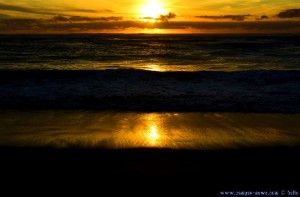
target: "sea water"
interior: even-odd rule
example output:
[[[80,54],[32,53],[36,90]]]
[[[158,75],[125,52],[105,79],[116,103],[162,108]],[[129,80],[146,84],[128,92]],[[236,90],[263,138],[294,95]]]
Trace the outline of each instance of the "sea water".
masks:
[[[112,34],[71,34],[67,35],[0,35],[0,146],[104,147],[109,148],[155,147],[191,149],[204,149],[247,146],[290,146],[299,145],[300,81],[300,35],[233,35],[206,35]]]
[[[157,71],[227,71],[250,70],[299,70],[300,60],[300,34],[270,34],[256,35],[251,34],[199,35],[191,34],[187,35],[175,34],[70,34],[68,35],[0,35],[0,69],[12,69],[83,70],[129,69],[127,68]]]

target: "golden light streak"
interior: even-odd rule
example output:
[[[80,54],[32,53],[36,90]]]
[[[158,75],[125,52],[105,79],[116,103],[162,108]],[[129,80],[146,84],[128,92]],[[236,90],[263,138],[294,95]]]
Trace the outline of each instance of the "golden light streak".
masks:
[[[151,64],[147,66],[146,65],[145,70],[147,70],[159,72],[164,72],[165,70],[161,67],[158,65],[155,64]]]

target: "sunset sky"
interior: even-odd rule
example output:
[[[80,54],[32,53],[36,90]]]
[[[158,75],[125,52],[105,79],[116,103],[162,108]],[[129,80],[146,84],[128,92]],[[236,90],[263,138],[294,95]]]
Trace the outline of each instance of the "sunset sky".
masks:
[[[300,0],[282,0],[278,1],[270,0],[204,0],[200,1],[190,0],[84,0],[49,0],[45,1],[37,0],[0,0],[0,33],[84,33],[88,32],[93,33],[274,33],[300,33]]]

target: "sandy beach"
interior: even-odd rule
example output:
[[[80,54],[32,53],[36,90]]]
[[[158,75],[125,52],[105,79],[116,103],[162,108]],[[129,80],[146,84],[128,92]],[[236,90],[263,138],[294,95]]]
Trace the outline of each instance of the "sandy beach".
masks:
[[[168,113],[106,112],[66,110],[20,111],[5,110],[1,113],[0,140],[1,168],[6,169],[3,176],[7,179],[16,179],[20,182],[26,182],[28,177],[33,177],[34,182],[44,181],[48,182],[52,177],[61,184],[65,181],[77,185],[93,185],[98,184],[90,177],[96,177],[101,181],[113,180],[116,186],[125,186],[129,184],[141,184],[142,188],[146,188],[150,181],[155,181],[157,187],[152,190],[157,191],[158,187],[162,187],[166,192],[172,184],[171,194],[189,188],[188,192],[208,193],[216,197],[219,191],[233,189],[263,190],[270,189],[280,190],[285,189],[297,189],[298,183],[300,161],[299,156],[300,151],[299,142],[299,115],[295,114],[215,113]]]
[[[300,145],[300,114],[238,113],[202,112],[135,112],[101,111],[73,110],[29,110],[25,111],[11,110],[2,110],[0,114],[0,146],[31,147],[72,148],[95,148],[116,149],[139,148],[162,148],[173,149],[206,150],[234,149],[260,147],[262,146],[269,147],[283,146],[292,147]]]

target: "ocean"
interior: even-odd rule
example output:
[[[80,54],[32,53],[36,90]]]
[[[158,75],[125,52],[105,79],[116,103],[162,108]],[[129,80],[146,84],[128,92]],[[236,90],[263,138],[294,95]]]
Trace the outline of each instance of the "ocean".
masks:
[[[243,35],[235,34],[205,35],[155,34],[71,34],[69,35],[0,35],[0,69],[17,70],[97,70],[120,69],[135,69],[165,72],[172,71],[234,71],[257,70],[299,70],[300,60],[300,35],[270,35],[266,34],[260,35]]]
[[[1,84],[0,107],[4,108],[53,109],[83,109],[141,111],[215,111],[238,112],[269,112],[300,113],[300,70],[300,35],[212,35],[124,34],[71,34],[69,35],[0,35],[0,68]]]
[[[243,35],[233,34],[229,35],[129,34],[70,34],[68,35],[0,35],[0,108],[1,112],[0,145],[10,146],[56,146],[61,147],[78,146],[91,147],[96,146],[113,148],[144,147],[208,149],[230,147],[268,145],[299,145],[300,81],[300,35],[280,34]],[[282,124],[273,124],[281,120]]]

